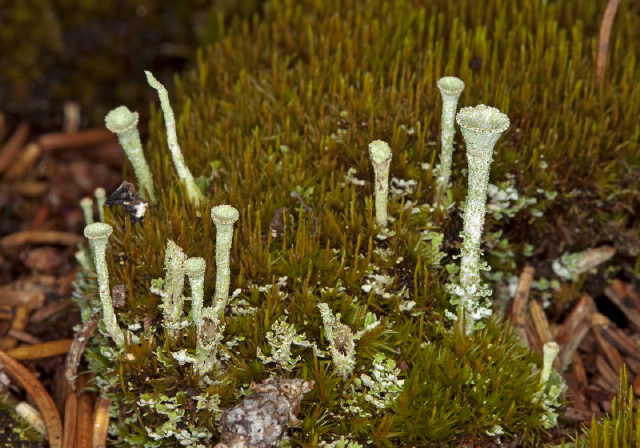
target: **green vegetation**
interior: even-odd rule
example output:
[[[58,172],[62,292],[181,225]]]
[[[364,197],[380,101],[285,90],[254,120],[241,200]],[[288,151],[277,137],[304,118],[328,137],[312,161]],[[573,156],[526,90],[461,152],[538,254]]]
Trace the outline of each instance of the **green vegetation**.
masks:
[[[621,372],[619,389],[616,397],[612,402],[610,416],[605,417],[602,421],[598,421],[593,417],[590,429],[584,429],[584,438],[578,439],[575,446],[577,448],[603,448],[626,447],[637,447],[640,443],[640,413],[634,410],[633,399],[634,396],[633,391],[628,384],[627,374],[625,369]]]
[[[619,264],[638,271],[634,188],[637,184],[640,91],[637,47],[625,43],[639,41],[640,18],[620,8],[605,87],[597,90],[593,81],[593,50],[600,11],[594,5],[530,0],[519,2],[407,2],[308,0],[304,2],[276,1],[268,4],[263,17],[233,25],[218,44],[200,53],[196,69],[177,82],[173,99],[179,144],[205,198],[194,204],[170,162],[161,113],[153,113],[146,153],[154,177],[158,203],[148,210],[143,223],[134,225],[122,209],[106,209],[105,220],[115,228],[107,249],[111,285],[125,285],[127,301],[116,313],[120,327],[129,331],[122,351],[103,333],[94,339],[88,358],[103,393],[114,400],[115,446],[203,446],[217,441],[220,410],[240,403],[248,385],[273,375],[316,381],[302,402],[299,427],[290,431],[292,446],[459,446],[463,440],[482,445],[520,437],[524,446],[538,446],[547,423],[554,418],[548,402],[540,399],[539,359],[519,345],[511,331],[495,318],[467,337],[442,316],[453,309],[445,285],[455,277],[460,246],[462,200],[466,194],[466,166],[463,145],[456,141],[450,185],[439,208],[432,203],[438,184],[434,174],[441,107],[436,81],[444,75],[457,75],[466,85],[459,105],[488,104],[507,114],[512,124],[496,145],[489,188],[490,201],[483,244],[492,273],[485,279],[494,291],[535,252],[535,263],[550,265],[564,247],[576,252],[603,240],[630,242],[620,248]],[[229,204],[239,211],[230,255],[230,297],[224,312],[224,331],[214,372],[202,375],[194,365],[198,337],[189,300],[184,300],[184,321],[171,337],[162,324],[161,298],[150,291],[152,279],[162,278],[168,238],[188,257],[205,259],[204,306],[210,306],[215,286],[215,227],[209,216],[212,205]],[[374,178],[366,149],[372,140],[388,141],[393,153],[390,170],[388,232],[378,233],[373,204]],[[78,280],[76,295],[86,314],[100,308],[95,278],[85,272]],[[579,229],[567,242],[547,238],[561,226]],[[336,353],[355,357],[355,363],[336,370]],[[301,207],[290,192],[305,201]]]

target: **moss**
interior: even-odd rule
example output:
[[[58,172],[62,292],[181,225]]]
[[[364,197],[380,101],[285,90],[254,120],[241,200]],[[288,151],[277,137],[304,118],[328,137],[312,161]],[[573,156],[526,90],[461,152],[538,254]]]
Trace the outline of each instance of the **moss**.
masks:
[[[638,16],[620,11],[606,89],[595,89],[591,67],[599,14],[595,6],[537,0],[506,2],[350,2],[308,0],[303,4],[274,0],[261,17],[235,24],[218,44],[200,53],[196,70],[176,82],[175,110],[178,136],[188,168],[205,183],[211,179],[204,202],[191,204],[168,159],[162,118],[156,109],[151,121],[147,157],[160,191],[157,205],[150,209],[142,224],[132,225],[123,210],[106,210],[105,219],[116,229],[109,242],[111,284],[124,284],[128,302],[117,311],[120,326],[133,328],[141,343],[126,342],[125,352],[117,352],[110,341],[98,335],[88,357],[103,390],[114,402],[119,445],[180,446],[179,433],[197,431],[215,439],[220,409],[238,404],[244,386],[274,374],[316,381],[302,403],[300,428],[290,431],[294,447],[344,440],[379,446],[457,446],[462,439],[484,444],[521,437],[524,446],[538,446],[548,409],[532,398],[540,391],[535,357],[519,345],[509,330],[495,320],[467,339],[442,322],[449,298],[443,287],[455,273],[459,243],[461,202],[465,195],[464,157],[458,141],[450,189],[441,209],[430,206],[437,187],[432,168],[436,157],[440,110],[436,79],[454,74],[466,82],[460,105],[490,104],[509,115],[512,125],[497,145],[491,182],[505,182],[529,199],[517,213],[500,213],[487,220],[485,245],[493,250],[487,261],[500,273],[511,276],[522,262],[527,244],[543,248],[538,262],[552,262],[545,240],[563,216],[579,229],[579,213],[595,213],[600,224],[574,236],[574,246],[593,244],[593,236],[615,212],[626,230],[637,226],[631,213],[622,213],[615,205],[638,180],[627,176],[637,164],[639,127],[632,113],[640,103],[636,47],[622,44],[639,38]],[[206,381],[187,360],[196,350],[195,326],[184,327],[172,339],[163,331],[159,297],[150,292],[151,279],[162,277],[166,239],[171,238],[188,256],[205,258],[205,307],[215,291],[215,232],[209,208],[228,203],[240,211],[231,252],[231,291],[237,291],[226,308],[219,370]],[[392,147],[388,234],[378,235],[373,206],[373,176],[366,145],[380,138]],[[345,378],[335,372],[318,303],[325,303],[355,337],[355,370]],[[267,335],[285,321],[308,346],[291,345],[286,357],[297,364],[264,362],[264,354],[275,355]],[[403,384],[400,392],[366,386],[380,369]],[[94,282],[86,274],[80,283],[87,308],[97,304]],[[274,236],[269,225],[278,209],[282,225]],[[313,213],[300,205],[290,192],[297,192]],[[577,198],[592,209],[577,213]],[[372,312],[381,323],[368,329]]]
[[[637,446],[640,439],[640,414],[634,408],[633,389],[629,386],[626,371],[623,367],[620,377],[620,384],[618,392],[611,404],[611,413],[598,422],[594,416],[590,428],[584,428],[582,438],[577,438],[575,448],[599,448],[626,447]]]

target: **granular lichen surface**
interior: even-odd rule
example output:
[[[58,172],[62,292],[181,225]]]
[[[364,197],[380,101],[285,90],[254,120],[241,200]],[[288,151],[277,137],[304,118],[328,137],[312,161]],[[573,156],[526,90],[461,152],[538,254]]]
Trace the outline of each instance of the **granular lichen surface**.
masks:
[[[171,165],[161,113],[153,114],[146,150],[159,202],[149,208],[143,223],[133,225],[122,209],[107,209],[106,220],[115,228],[107,249],[111,285],[125,285],[127,303],[116,311],[119,325],[140,337],[139,344],[128,340],[121,351],[107,337],[96,337],[88,357],[104,394],[114,400],[113,446],[212,446],[220,437],[220,411],[239,405],[249,386],[273,376],[316,382],[301,402],[298,426],[287,432],[292,446],[334,446],[341,439],[349,446],[458,446],[463,439],[482,444],[519,438],[524,446],[538,446],[548,409],[537,399],[540,359],[519,345],[509,329],[492,318],[483,329],[468,336],[455,332],[443,312],[451,310],[446,285],[453,278],[460,248],[461,212],[466,189],[466,164],[461,138],[456,139],[449,190],[441,207],[434,207],[440,106],[437,78],[456,75],[466,83],[459,106],[492,105],[509,116],[512,125],[496,144],[490,182],[507,182],[528,200],[517,212],[488,215],[484,234],[502,232],[512,256],[502,256],[493,240],[487,261],[495,272],[511,275],[528,259],[526,245],[537,247],[537,260],[553,259],[560,249],[546,238],[561,217],[585,229],[572,240],[577,250],[603,236],[607,219],[615,217],[626,228],[638,227],[629,213],[621,213],[615,204],[637,188],[638,134],[637,112],[640,101],[637,61],[639,49],[621,44],[638,41],[639,18],[623,12],[613,42],[606,89],[595,88],[591,66],[600,10],[591,5],[533,0],[521,2],[349,2],[312,1],[268,3],[263,16],[232,26],[218,44],[201,52],[193,72],[177,80],[172,101],[184,161],[204,191],[204,200],[194,206]],[[166,240],[171,239],[187,256],[205,259],[204,302],[209,307],[216,283],[216,232],[208,210],[227,203],[239,211],[230,257],[230,279],[218,373],[204,382],[190,361],[197,347],[195,326],[186,324],[174,338],[163,332],[161,298],[150,291],[151,280],[163,277]],[[374,140],[387,141],[392,149],[387,232],[381,233],[374,214],[374,178],[366,147]],[[79,283],[76,296],[100,310],[95,281],[89,276]],[[353,369],[337,370],[330,354],[352,346],[356,355]],[[330,341],[318,305],[326,304],[343,336]],[[282,232],[270,233],[271,220],[281,208]],[[584,211],[577,206],[599,207],[598,214],[581,221]],[[622,254],[632,265],[637,256],[631,249]],[[303,199],[306,208],[290,195],[293,191]],[[192,305],[185,300],[186,321]],[[271,341],[289,341],[284,348]]]

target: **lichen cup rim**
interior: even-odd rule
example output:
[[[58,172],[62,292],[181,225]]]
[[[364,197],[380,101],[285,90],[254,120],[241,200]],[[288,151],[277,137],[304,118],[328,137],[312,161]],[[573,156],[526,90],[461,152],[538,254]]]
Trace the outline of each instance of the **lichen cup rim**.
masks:
[[[139,113],[130,110],[124,105],[113,109],[105,116],[105,125],[109,131],[116,133],[123,133],[138,125],[139,117]]]
[[[84,236],[87,238],[92,240],[97,239],[107,238],[111,235],[113,231],[113,227],[108,224],[100,222],[96,222],[87,225],[84,230]]]
[[[475,131],[490,133],[502,133],[509,127],[510,121],[507,115],[501,112],[496,108],[482,104],[477,106],[463,108],[456,114],[456,121],[462,128]]]
[[[204,258],[198,257],[191,257],[186,260],[183,265],[187,275],[197,275],[202,273],[206,268],[206,263]]]
[[[233,223],[239,219],[239,213],[237,209],[230,205],[219,205],[211,208],[211,217],[215,222],[223,224],[228,224]]]
[[[450,94],[459,94],[463,91],[465,87],[465,83],[459,78],[452,76],[441,77],[437,82],[437,86],[440,90]]]

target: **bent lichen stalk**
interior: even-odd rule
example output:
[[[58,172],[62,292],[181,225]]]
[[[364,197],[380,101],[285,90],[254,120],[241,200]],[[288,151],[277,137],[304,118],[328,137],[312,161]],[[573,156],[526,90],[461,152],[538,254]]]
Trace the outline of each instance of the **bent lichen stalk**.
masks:
[[[185,187],[189,200],[197,207],[203,199],[204,201],[204,196],[196,184],[192,174],[186,165],[177,137],[175,117],[165,87],[155,78],[151,72],[147,71],[145,73],[150,86],[157,90],[165,120],[167,139],[167,144],[171,153],[174,165],[180,181]]]

